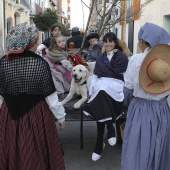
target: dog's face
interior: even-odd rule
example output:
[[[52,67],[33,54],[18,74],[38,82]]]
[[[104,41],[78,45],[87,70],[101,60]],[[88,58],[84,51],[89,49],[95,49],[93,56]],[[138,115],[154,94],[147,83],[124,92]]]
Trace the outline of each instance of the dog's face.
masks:
[[[89,76],[89,72],[85,66],[81,65],[75,65],[77,66],[73,67],[72,72],[72,76],[75,81],[75,83],[80,83],[85,81]]]

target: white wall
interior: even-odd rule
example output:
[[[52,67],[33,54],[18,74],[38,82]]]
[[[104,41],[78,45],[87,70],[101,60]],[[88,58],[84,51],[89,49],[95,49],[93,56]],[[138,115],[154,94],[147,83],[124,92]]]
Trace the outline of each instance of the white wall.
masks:
[[[126,30],[125,41],[127,45],[128,43],[128,36],[129,28],[129,24],[126,24]]]
[[[147,4],[143,10],[143,14],[142,12],[141,18],[140,20],[142,25],[146,22],[151,22],[156,24],[160,26],[163,26],[163,16],[166,15],[170,14],[170,0],[155,0],[151,1],[148,5]],[[143,3],[147,0],[141,0],[141,3]]]
[[[170,15],[170,0],[152,0],[150,3],[145,6],[142,10],[143,11],[139,20],[134,21],[134,53],[137,52],[137,47],[138,37],[137,37],[139,29],[143,25],[147,22],[151,22],[160,26],[166,29],[169,27],[170,27],[170,22],[165,24],[164,21],[164,15]],[[141,0],[141,4],[143,4],[147,1],[145,0]],[[168,29],[167,31],[169,31]]]
[[[137,53],[139,51],[137,51],[138,37],[138,32],[140,28],[140,24],[141,25],[139,20],[138,20],[134,22],[134,42],[133,49],[133,53]]]
[[[121,25],[120,24],[116,24],[115,27],[116,29],[117,27],[117,36],[120,40],[121,38]]]

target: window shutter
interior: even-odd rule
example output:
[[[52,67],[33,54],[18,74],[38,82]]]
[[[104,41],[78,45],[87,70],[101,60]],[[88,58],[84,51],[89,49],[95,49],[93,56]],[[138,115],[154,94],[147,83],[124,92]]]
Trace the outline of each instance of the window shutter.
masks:
[[[140,0],[133,0],[132,13],[132,20],[138,20],[140,17]]]

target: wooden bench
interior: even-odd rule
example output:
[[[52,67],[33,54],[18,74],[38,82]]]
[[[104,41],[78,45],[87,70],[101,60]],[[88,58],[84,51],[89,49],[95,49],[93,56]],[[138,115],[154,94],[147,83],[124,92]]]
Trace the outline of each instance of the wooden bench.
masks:
[[[80,96],[76,96],[76,94],[73,99],[69,102],[64,105],[65,111],[67,113],[65,118],[67,122],[68,121],[80,121],[80,149],[83,149],[83,122],[86,121],[95,121],[92,117],[84,115],[82,107],[83,107],[83,106],[79,109],[74,109],[73,104],[74,106],[74,102],[75,104],[78,99],[79,101]],[[116,142],[121,143],[122,143],[122,141],[120,131],[120,127],[121,123],[125,121],[126,117],[126,110],[125,108],[123,112],[122,113],[122,117],[121,115],[117,121],[116,120],[116,125],[118,141]],[[67,94],[60,96],[59,97],[59,101],[61,101],[65,98]]]

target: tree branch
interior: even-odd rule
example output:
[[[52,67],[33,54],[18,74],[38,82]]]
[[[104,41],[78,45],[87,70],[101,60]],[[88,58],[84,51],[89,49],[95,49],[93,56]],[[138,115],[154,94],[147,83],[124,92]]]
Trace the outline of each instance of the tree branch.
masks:
[[[80,1],[86,6],[86,7],[90,9],[89,5],[88,7],[87,4],[85,4],[83,0]]]
[[[81,46],[79,53],[80,52],[81,55],[81,51],[82,52],[85,41],[86,36],[89,25],[91,16],[92,14],[95,1],[93,0],[92,0],[91,4],[92,2],[89,15],[86,27],[83,39]]]

